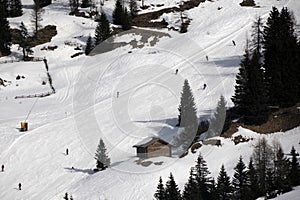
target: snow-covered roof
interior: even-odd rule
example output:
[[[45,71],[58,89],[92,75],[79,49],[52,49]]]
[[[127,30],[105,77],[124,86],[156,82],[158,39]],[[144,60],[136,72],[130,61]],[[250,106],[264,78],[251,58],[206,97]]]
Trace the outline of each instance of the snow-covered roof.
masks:
[[[132,147],[145,147],[149,146],[149,145],[154,143],[155,142],[160,140],[161,141],[164,143],[168,144],[169,146],[169,143],[160,138],[156,137],[148,137],[146,138],[135,145]]]

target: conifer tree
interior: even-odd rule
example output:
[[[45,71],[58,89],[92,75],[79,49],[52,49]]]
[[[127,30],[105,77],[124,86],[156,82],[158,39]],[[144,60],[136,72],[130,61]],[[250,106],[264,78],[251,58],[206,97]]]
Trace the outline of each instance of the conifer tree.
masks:
[[[101,138],[97,148],[95,155],[95,158],[97,162],[96,165],[97,169],[103,170],[107,168],[109,165],[110,167],[110,158],[108,157],[106,148],[104,143],[102,139]]]
[[[263,27],[262,18],[259,16],[254,23],[254,25],[252,27],[253,31],[252,32],[251,38],[252,36],[252,52],[256,52],[260,59],[262,57],[262,53],[263,37]],[[261,64],[261,61],[258,62]]]
[[[92,4],[91,0],[82,0],[81,7],[82,8],[87,8],[91,6]]]
[[[283,8],[280,13],[275,7],[273,7],[264,29],[264,65],[267,84],[268,82],[269,102],[272,105],[278,105],[282,107],[287,107],[295,104],[298,101],[297,94],[299,90],[299,85],[297,77],[297,72],[299,72],[298,66],[296,68],[298,54],[297,53],[297,41],[294,32],[294,24],[290,13],[287,8]]]
[[[10,28],[9,23],[7,19],[7,14],[6,16],[4,4],[1,3],[0,6],[0,42],[0,57],[3,56],[8,55],[10,54],[11,38]]]
[[[79,4],[79,0],[69,0],[70,10],[71,8],[71,13],[75,14],[73,13],[78,12]]]
[[[190,173],[190,175],[187,183],[185,184],[184,189],[182,196],[184,200],[196,200],[201,199],[201,195],[196,181],[194,170],[195,169],[191,168]]]
[[[85,51],[86,56],[87,55],[91,52],[93,48],[92,39],[90,35],[89,36],[87,40]]]
[[[281,147],[279,147],[276,157],[275,166],[275,184],[276,188],[278,191],[278,193],[283,193],[287,192],[291,190],[291,186],[289,176],[290,164],[287,158],[285,157]]]
[[[123,30],[127,30],[131,29],[131,17],[127,10],[127,8],[125,8],[123,13],[122,24],[122,28]]]
[[[258,184],[261,195],[266,195],[268,189],[268,185],[271,183],[268,184],[267,179],[267,171],[272,172],[273,165],[272,164],[272,156],[273,152],[270,146],[267,142],[267,141],[264,137],[260,139],[259,139],[255,145],[254,147],[253,158],[255,168],[257,172],[258,178]]]
[[[210,173],[207,166],[206,162],[203,158],[201,154],[198,155],[200,156],[198,156],[194,170],[195,176],[195,180],[197,185],[197,189],[200,193],[200,199],[209,199],[211,196],[213,188],[213,182],[211,178],[209,176]]]
[[[22,49],[23,55],[23,60],[27,60],[26,59],[28,56],[28,51],[30,50],[29,41],[29,35],[28,31],[23,22],[21,22],[21,24],[19,28],[20,28],[20,38],[18,38],[18,42],[19,44]]]
[[[65,193],[64,200],[69,200],[68,195],[68,193]]]
[[[260,196],[260,193],[258,185],[258,179],[256,170],[255,170],[252,158],[251,156],[248,167],[248,174],[247,172],[249,179],[249,188],[250,190],[249,195],[250,199],[255,199]]]
[[[116,0],[115,8],[112,15],[113,19],[113,23],[117,25],[123,25],[124,10],[122,5],[121,0]]]
[[[0,5],[1,5],[4,7],[0,8],[4,10],[1,10],[2,14],[1,16],[4,15],[2,16],[9,17],[9,10],[8,12],[9,9],[8,0],[0,0]]]
[[[225,121],[226,115],[226,103],[225,99],[223,95],[221,95],[220,99],[218,102],[218,104],[216,110],[212,119],[211,120],[209,128],[207,134],[206,138],[212,138],[210,137],[220,136],[222,133]]]
[[[222,165],[221,168],[219,175],[217,179],[217,189],[218,199],[223,200],[231,200],[232,192],[232,188],[230,180],[230,178],[225,170],[224,165]]]
[[[181,127],[184,127],[184,130],[178,135],[176,139],[176,143],[180,145],[181,144],[183,149],[186,150],[189,148],[196,135],[197,131],[198,124],[197,113],[193,95],[191,89],[189,85],[188,80],[185,80],[184,83],[183,89],[181,95],[181,99],[180,104],[178,109],[179,111],[178,125]]]
[[[138,9],[136,0],[130,0],[129,6],[130,8],[130,14],[131,18],[133,18],[137,16],[138,14]]]
[[[99,21],[95,31],[95,44],[97,45],[104,41],[105,40],[110,37],[111,34],[109,22],[107,19],[106,15],[103,11],[101,14],[100,21]]]
[[[295,151],[294,145],[291,150],[291,153],[290,153],[292,157],[291,163],[290,176],[291,185],[293,186],[297,186],[300,185],[300,168],[297,158],[296,149]]]
[[[246,124],[254,124],[259,125],[266,122],[268,115],[267,102],[268,100],[264,77],[264,73],[262,67],[260,63],[260,58],[256,50],[253,52],[252,59],[247,46],[246,52],[240,66],[239,72],[236,79],[235,93],[232,99],[239,114],[243,119]]]
[[[181,198],[180,190],[178,189],[178,185],[176,183],[172,174],[173,173],[170,173],[169,180],[166,182],[165,197],[166,200],[180,200]]]
[[[234,169],[235,171],[232,182],[233,188],[233,198],[236,199],[252,199],[250,198],[249,197],[250,192],[249,185],[249,179],[247,171],[246,166],[243,161],[242,157],[241,155],[237,164]]]
[[[161,176],[159,179],[159,183],[157,187],[157,189],[154,195],[155,199],[158,200],[165,200],[165,190]]]
[[[22,11],[22,5],[21,0],[9,0],[9,4],[10,2],[9,6],[10,10],[9,8],[9,12],[8,16],[11,17],[17,17],[22,16],[23,12]]]
[[[41,25],[40,22],[42,21],[42,17],[41,17],[43,10],[41,6],[40,5],[40,0],[34,0],[34,4],[33,9],[31,16],[32,16],[31,22],[33,23],[34,27],[34,34],[36,38],[37,36],[37,34],[40,27],[41,29]]]

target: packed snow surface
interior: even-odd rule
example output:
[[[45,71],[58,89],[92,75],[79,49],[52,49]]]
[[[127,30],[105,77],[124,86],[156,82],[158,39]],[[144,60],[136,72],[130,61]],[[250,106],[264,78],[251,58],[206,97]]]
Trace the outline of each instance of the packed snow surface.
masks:
[[[39,94],[50,91],[49,83],[42,85],[43,80],[48,82],[44,62],[23,62],[3,63],[20,58],[21,52],[16,45],[12,46],[13,54],[7,57],[0,58],[0,77],[12,83],[5,87],[0,86],[0,165],[5,164],[5,172],[0,172],[0,199],[6,200],[19,199],[61,199],[67,191],[75,200],[94,199],[152,199],[160,176],[166,181],[171,171],[181,190],[187,180],[190,167],[195,165],[195,161],[200,152],[207,161],[212,176],[216,178],[222,163],[231,177],[235,165],[240,155],[248,162],[255,143],[261,135],[240,127],[236,135],[240,134],[254,139],[249,142],[236,145],[229,139],[221,138],[222,146],[218,147],[209,145],[201,147],[196,154],[190,154],[180,160],[176,154],[172,158],[160,157],[148,159],[149,167],[138,164],[134,145],[149,137],[158,136],[169,141],[180,131],[176,126],[178,114],[177,110],[184,79],[188,79],[194,95],[199,119],[210,118],[220,96],[224,94],[228,107],[234,106],[230,99],[234,91],[235,78],[244,51],[246,38],[251,34],[251,27],[256,17],[261,16],[265,21],[272,6],[276,6],[280,9],[285,6],[294,11],[295,19],[300,21],[300,4],[298,0],[256,0],[258,7],[250,8],[238,6],[241,0],[230,0],[208,1],[184,13],[192,20],[187,33],[183,34],[165,29],[155,30],[163,33],[169,37],[157,37],[149,38],[149,45],[137,48],[128,43],[135,41],[141,45],[141,34],[132,34],[113,37],[116,42],[126,42],[122,46],[98,55],[69,57],[77,52],[76,47],[83,49],[88,36],[94,36],[95,22],[91,19],[69,16],[68,0],[54,0],[52,4],[44,8],[42,25],[56,25],[58,33],[50,42],[33,48],[35,57],[47,58],[49,66],[49,72],[52,78],[56,93],[48,97],[42,98],[15,99],[15,96]],[[286,132],[265,135],[271,145],[273,139],[281,142],[284,152],[288,153],[293,145],[299,153],[300,127]],[[112,163],[108,169],[94,174],[95,163],[94,154],[100,138],[104,140]],[[31,30],[30,14],[33,0],[22,0],[24,16],[9,19],[12,28],[19,27],[21,20]],[[149,12],[167,7],[178,6],[179,1],[162,0],[152,3],[165,5],[152,7],[142,12]],[[115,1],[108,0],[102,8],[110,20]],[[296,199],[300,189],[296,188],[293,192],[283,195],[277,199]],[[29,124],[29,132],[19,132],[20,123],[26,120]],[[176,13],[165,15],[171,25],[176,23]],[[40,50],[45,46],[59,46],[53,51]],[[22,183],[22,190],[18,191],[18,183]],[[69,148],[69,155],[65,155],[65,148]],[[25,76],[17,81],[16,75]],[[208,87],[202,90],[204,82]],[[175,75],[176,68],[180,72]],[[234,47],[232,40],[237,43]]]

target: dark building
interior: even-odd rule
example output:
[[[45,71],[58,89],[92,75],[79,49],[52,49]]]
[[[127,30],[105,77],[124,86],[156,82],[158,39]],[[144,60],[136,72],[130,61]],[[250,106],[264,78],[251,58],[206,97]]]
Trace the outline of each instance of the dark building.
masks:
[[[133,147],[137,148],[137,156],[140,158],[148,158],[153,157],[164,156],[171,157],[172,153],[171,152],[171,145],[167,142],[159,138],[153,137],[152,138],[148,138],[145,140],[133,146]]]

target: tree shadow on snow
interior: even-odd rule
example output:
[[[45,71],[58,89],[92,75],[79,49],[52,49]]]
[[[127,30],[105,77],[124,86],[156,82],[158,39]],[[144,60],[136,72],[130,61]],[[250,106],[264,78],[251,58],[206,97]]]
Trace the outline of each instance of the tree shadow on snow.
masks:
[[[74,168],[66,167],[63,169],[69,170],[71,172],[79,172],[89,174],[89,175],[94,174],[94,173],[93,169],[81,169],[73,167]]]
[[[176,125],[178,121],[178,119],[176,118],[172,118],[170,119],[154,120],[145,120],[135,121],[133,122],[142,123],[159,123],[166,124],[172,126],[176,126]]]
[[[231,56],[233,57],[228,57],[224,59],[218,60],[209,61],[208,63],[210,63],[218,66],[219,67],[234,67],[239,66],[240,62],[242,58],[242,56]]]

